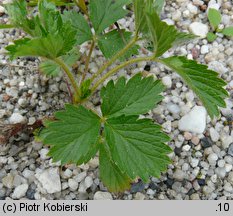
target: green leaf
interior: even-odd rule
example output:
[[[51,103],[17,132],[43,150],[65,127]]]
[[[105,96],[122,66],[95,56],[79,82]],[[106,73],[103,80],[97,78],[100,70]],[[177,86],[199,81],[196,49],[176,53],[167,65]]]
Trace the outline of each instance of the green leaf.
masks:
[[[45,75],[50,76],[58,76],[60,74],[62,70],[59,65],[55,62],[51,60],[46,60],[42,62],[41,62],[39,66],[40,69]],[[78,49],[74,48],[74,49],[70,51],[70,52],[63,56],[60,57],[63,59],[64,63],[70,67],[71,67],[77,62],[81,55]]]
[[[42,62],[41,62],[39,66],[39,68],[44,74],[48,76],[52,76],[54,77],[60,75],[61,71],[61,70],[60,66],[55,63],[55,62],[51,60],[47,60]]]
[[[160,56],[169,49],[171,48],[177,37],[177,33],[178,33],[174,26],[169,25],[164,22],[160,20],[159,16],[154,12],[153,13],[149,12],[146,13],[147,22],[149,29],[150,33],[151,41],[153,41],[154,51],[155,52],[157,57]]]
[[[154,6],[156,9],[157,14],[160,14],[162,10],[165,3],[165,0],[154,0]]]
[[[23,30],[29,34],[31,34],[34,29],[34,25],[31,20],[28,19],[27,6],[26,1],[24,0],[16,0],[11,3],[12,4],[7,4],[4,6],[9,16],[10,21],[13,26],[18,28],[22,28]]]
[[[100,49],[106,58],[110,58],[126,46],[125,42],[126,43],[130,41],[132,34],[131,32],[126,32],[125,30],[121,30],[121,34],[118,30],[114,30],[98,37],[98,44]],[[139,47],[135,46],[129,50],[124,56],[123,59],[130,57],[133,55],[136,55],[138,52],[137,48]]]
[[[95,1],[97,0],[91,0],[90,3],[89,7],[90,13],[90,19],[92,23],[96,33],[98,34],[100,33],[112,24],[122,18],[128,13],[127,10],[123,9],[123,6],[128,4],[131,3],[131,0],[119,0],[115,1],[109,0],[101,0]]]
[[[223,88],[226,84],[222,79],[218,78],[218,73],[212,70],[208,70],[207,66],[199,64],[192,60],[188,60],[184,57],[172,57],[160,60],[166,65],[177,72],[184,80],[188,85],[196,94],[202,102],[209,114],[212,119],[214,116],[218,117],[220,113],[218,107],[225,107],[225,103],[224,100],[228,95],[227,91]]]
[[[92,80],[89,79],[85,80],[83,83],[82,81],[81,88],[81,99],[85,99],[86,98],[91,94],[90,85],[91,87],[91,81]]]
[[[173,44],[175,45],[179,45],[187,42],[196,38],[198,37],[195,35],[183,32],[177,32],[176,37],[176,38]]]
[[[208,12],[208,18],[210,23],[214,30],[218,28],[218,26],[221,22],[222,17],[220,12],[217,10],[213,8],[210,8]]]
[[[87,41],[92,40],[92,33],[89,25],[85,19],[84,16],[74,11],[65,11],[62,17],[65,22],[70,21],[72,25],[77,31],[77,43],[80,44],[81,44]]]
[[[161,127],[159,125],[153,124],[151,120],[145,119],[138,120],[138,116],[120,116],[120,117],[108,119],[105,124],[104,133],[106,137],[106,141],[112,158],[114,162],[120,169],[123,173],[125,172],[131,179],[135,179],[136,177],[140,177],[143,181],[147,181],[150,176],[154,176],[159,177],[161,172],[166,170],[167,166],[170,162],[170,160],[167,155],[171,150],[164,142],[169,141],[169,137],[161,131]]]
[[[52,121],[48,123],[46,128],[42,132],[41,138],[43,141],[43,143],[51,146],[49,154],[56,161],[62,160],[61,161],[62,164],[71,163],[81,164],[87,162],[94,157],[99,147],[99,134],[101,125],[99,117],[91,111],[86,109],[82,106],[66,105],[66,110],[64,111],[56,112],[55,115],[57,121]]]
[[[48,0],[46,1],[51,2],[57,6],[72,6],[75,4],[73,3],[68,0]],[[37,6],[38,2],[38,0],[28,0],[28,5],[31,6]]]
[[[125,78],[121,77],[114,85],[113,81],[108,82],[107,86],[102,88],[101,92],[101,96],[103,101],[101,107],[102,112],[105,117],[114,117],[122,115],[135,115],[147,113],[150,109],[154,108],[155,105],[162,100],[162,96],[160,94],[164,89],[164,87],[160,81],[155,81],[153,77],[142,78],[142,74],[138,74],[133,77],[127,82]]]
[[[217,35],[211,32],[208,32],[207,35],[207,40],[210,42],[212,42],[217,39]]]
[[[105,186],[106,185],[111,192],[116,192],[123,191],[129,188],[130,188],[130,184],[131,180],[128,176],[119,169],[112,159],[109,150],[109,148],[106,143],[104,143],[100,145],[100,150],[99,157],[100,163],[99,167],[100,173],[100,178],[103,182]]]
[[[226,36],[233,37],[233,26],[229,27],[228,27],[222,30],[224,31],[220,32]]]

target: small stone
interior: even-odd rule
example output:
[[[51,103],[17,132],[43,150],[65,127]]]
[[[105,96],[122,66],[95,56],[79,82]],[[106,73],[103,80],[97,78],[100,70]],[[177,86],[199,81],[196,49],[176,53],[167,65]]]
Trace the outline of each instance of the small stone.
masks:
[[[6,115],[6,111],[2,109],[0,109],[0,120],[2,118]]]
[[[215,170],[215,172],[218,176],[219,177],[223,179],[224,179],[226,175],[226,171],[225,168],[217,167]]]
[[[225,149],[229,148],[228,150],[229,152],[230,155],[233,156],[232,153],[232,146],[231,149],[230,147],[231,145],[232,143],[233,145],[233,136],[229,135],[230,136],[224,135],[220,137],[221,141],[221,143],[224,149]],[[231,150],[229,151],[229,150],[229,149]]]
[[[95,193],[94,196],[94,200],[112,200],[113,199],[111,194],[108,192],[103,192],[99,191]]]
[[[56,168],[50,168],[37,173],[36,174],[35,176],[39,181],[42,185],[43,188],[50,194],[58,192],[62,191],[61,190],[61,184],[59,172],[59,170],[56,166]]]
[[[210,127],[210,136],[213,142],[217,142],[219,140],[220,136],[218,132],[212,127],[211,129]]]
[[[86,187],[87,188],[91,187],[93,183],[93,179],[89,176],[87,176],[84,181],[84,183]]]
[[[82,172],[75,176],[74,179],[78,182],[80,182],[84,180],[87,175],[88,174],[84,171],[85,172]]]
[[[191,148],[191,146],[189,145],[184,145],[182,148],[182,150],[188,152]]]
[[[173,103],[168,103],[167,106],[168,111],[172,113],[173,114],[179,114],[181,110],[179,106]]]
[[[189,27],[191,32],[196,35],[202,37],[200,38],[205,38],[209,30],[208,25],[198,22],[193,22]]]
[[[76,191],[79,185],[78,182],[73,179],[69,179],[68,181],[68,185],[71,191]]]
[[[139,192],[138,191],[135,195],[135,200],[144,200],[145,199],[145,195]]]
[[[171,88],[172,84],[172,81],[170,76],[164,76],[162,79],[163,84],[168,88]]]
[[[200,141],[200,140],[197,136],[193,136],[191,140],[191,141],[194,145],[198,145]]]
[[[12,198],[15,199],[19,199],[23,197],[24,197],[28,189],[28,184],[23,184],[18,186],[17,186],[14,191],[12,195]]]
[[[212,142],[210,138],[209,137],[205,137],[201,139],[201,144],[204,149],[211,147],[213,143]]]
[[[223,160],[219,160],[217,164],[218,164],[218,167],[222,167],[221,168],[225,166],[225,161]]]
[[[230,182],[232,186],[233,184],[233,171],[229,173],[228,178],[227,177],[229,184]]]
[[[11,174],[9,174],[3,178],[2,179],[2,184],[6,187],[10,189],[14,187],[13,186],[14,176]]]
[[[21,114],[17,113],[13,113],[9,119],[9,121],[11,124],[24,123],[25,123],[25,119],[26,120]]]
[[[130,190],[131,193],[142,192],[145,188],[145,184],[141,181],[136,182],[138,183],[133,183]]]
[[[201,48],[201,54],[205,54],[209,52],[209,48],[208,45],[203,45]]]
[[[197,167],[199,163],[199,160],[196,158],[192,158],[190,163],[193,168]]]
[[[49,158],[49,156],[47,156],[47,155],[49,151],[48,149],[44,148],[39,151],[40,157],[42,160],[45,160]]]
[[[228,154],[232,156],[233,156],[233,143],[231,144],[230,145],[228,149]]]
[[[208,156],[207,160],[208,160],[210,164],[215,164],[218,159],[218,158],[217,154],[213,153],[212,153]]]
[[[184,136],[185,140],[191,140],[192,138],[192,134],[191,133],[186,131],[185,133],[184,131]]]
[[[179,130],[183,131],[187,131],[195,133],[201,134],[204,132],[206,125],[206,113],[207,115],[205,108],[201,106],[195,106],[191,111],[180,119],[178,124]]]
[[[5,8],[2,6],[0,6],[0,14],[4,14],[5,12]]]
[[[191,3],[187,5],[188,10],[193,14],[197,14],[198,12],[198,8],[194,5]]]
[[[230,193],[232,193],[233,192],[233,188],[229,182],[226,182],[224,186],[224,190]]]
[[[178,169],[173,173],[173,178],[178,181],[183,181],[184,177],[185,179],[185,174],[182,170]]]
[[[73,172],[69,169],[67,169],[63,172],[62,176],[64,179],[68,179],[68,178],[72,177]]]

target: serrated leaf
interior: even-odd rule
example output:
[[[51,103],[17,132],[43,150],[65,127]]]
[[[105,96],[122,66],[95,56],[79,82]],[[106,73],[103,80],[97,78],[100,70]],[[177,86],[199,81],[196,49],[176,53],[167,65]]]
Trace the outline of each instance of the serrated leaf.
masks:
[[[169,139],[168,136],[162,132],[160,126],[152,123],[152,121],[148,119],[144,119],[138,120],[138,116],[120,116],[120,117],[108,119],[105,124],[104,133],[106,137],[106,142],[109,147],[109,149],[112,158],[115,164],[119,167],[121,171],[126,173],[132,179],[139,177],[146,182],[150,176],[154,176],[159,177],[161,172],[166,170],[167,165],[171,162],[167,155],[172,150],[164,143],[170,140]]]
[[[81,44],[92,39],[92,33],[89,25],[85,19],[84,16],[74,11],[65,11],[62,17],[64,21],[70,21],[72,25],[77,31],[77,43],[80,44]]]
[[[139,32],[148,33],[149,31],[146,21],[146,9],[151,11],[155,11],[158,14],[160,14],[164,5],[165,1],[163,0],[133,0],[134,9],[135,19],[136,31]]]
[[[61,164],[69,163],[73,163],[80,164],[85,163],[94,157],[99,147],[99,134],[101,125],[99,117],[91,111],[86,109],[82,106],[66,105],[66,110],[57,112],[55,114],[57,121],[52,121],[48,123],[46,128],[42,132],[41,138],[43,141],[43,143],[51,146],[50,150],[49,155],[51,155],[55,161],[61,160]]]
[[[111,192],[116,192],[123,191],[129,188],[130,188],[130,184],[131,180],[126,174],[121,172],[121,171],[114,162],[111,157],[111,155],[108,148],[109,148],[106,143],[102,143],[100,146],[100,150],[99,157],[100,162],[99,166],[100,178],[103,182],[108,188]]]
[[[58,76],[60,74],[62,70],[59,65],[55,62],[51,60],[45,60],[41,62],[39,66],[40,69],[45,75],[50,76]],[[65,55],[61,57],[66,65],[70,67],[71,67],[77,62],[81,55],[77,48],[75,48]]]
[[[32,36],[36,38],[26,40],[22,40],[23,43],[14,44],[5,48],[9,51],[11,58],[14,58],[22,56],[40,56],[45,57],[50,59],[58,57],[64,55],[71,50],[76,42],[76,30],[71,26],[70,22],[63,22],[59,11],[57,11],[55,5],[44,0],[40,1],[38,11],[39,9],[39,16],[34,16],[30,19],[26,18],[27,14],[25,3],[25,1],[17,0],[13,4],[9,4],[7,7],[9,11],[9,15],[15,19],[20,19],[21,16],[26,16],[19,21],[22,24],[16,27],[21,27]],[[16,11],[19,17],[15,17],[14,12]],[[29,29],[24,29],[27,27]]]
[[[233,26],[229,27],[225,27],[227,28],[223,29],[221,33],[225,35],[226,36],[233,37]]]
[[[222,17],[220,12],[217,10],[213,8],[210,8],[208,12],[208,18],[210,23],[214,30],[218,28],[218,26],[221,22]]]
[[[125,78],[121,77],[114,85],[113,81],[108,82],[107,86],[102,88],[101,92],[101,96],[103,101],[101,107],[102,112],[105,117],[114,117],[122,115],[135,115],[147,113],[150,109],[154,108],[155,104],[156,104],[162,100],[162,96],[160,94],[164,89],[164,87],[160,81],[155,81],[153,77],[142,78],[142,74],[138,74],[133,77],[127,82]]]
[[[175,45],[179,45],[187,42],[196,38],[197,38],[197,36],[189,33],[181,32],[177,32],[175,41],[172,43]]]
[[[220,113],[218,107],[225,107],[225,103],[224,100],[228,95],[227,91],[223,88],[226,84],[222,79],[218,78],[218,73],[214,71],[208,69],[206,65],[202,65],[192,60],[189,60],[184,57],[172,57],[160,60],[166,65],[177,72],[184,80],[187,84],[196,94],[202,102],[211,118],[218,117]]]
[[[89,5],[90,15],[90,19],[92,23],[96,33],[98,34],[100,33],[112,24],[122,18],[128,13],[127,10],[123,9],[123,6],[128,4],[131,3],[131,0],[119,0],[115,1],[109,0],[101,0],[95,1],[97,0],[91,0]]]
[[[39,68],[43,73],[44,74],[48,76],[53,76],[53,77],[57,76],[61,73],[61,69],[59,65],[57,65],[54,61],[48,60],[41,62],[39,66]]]
[[[216,41],[217,35],[211,32],[208,32],[207,35],[207,39],[209,42],[213,42],[215,39]]]
[[[174,26],[171,26],[160,20],[159,16],[154,12],[153,13],[149,12],[146,13],[146,18],[150,33],[151,41],[153,41],[154,51],[157,57],[160,56],[169,49],[171,48],[177,37],[177,33],[178,33]]]
[[[12,3],[4,5],[9,16],[10,21],[13,26],[18,28],[22,28],[23,30],[29,34],[33,34],[32,33],[34,26],[32,22],[32,21],[27,18],[28,15],[27,10],[27,5],[25,0],[16,0],[12,2]]]
[[[114,30],[98,37],[98,43],[99,47],[103,54],[106,58],[110,58],[126,46],[125,42],[126,43],[130,41],[132,34],[131,32],[126,32],[125,30],[121,30],[121,34],[118,30]],[[135,46],[129,50],[124,56],[123,59],[130,57],[133,55],[135,55],[138,53],[137,46]]]

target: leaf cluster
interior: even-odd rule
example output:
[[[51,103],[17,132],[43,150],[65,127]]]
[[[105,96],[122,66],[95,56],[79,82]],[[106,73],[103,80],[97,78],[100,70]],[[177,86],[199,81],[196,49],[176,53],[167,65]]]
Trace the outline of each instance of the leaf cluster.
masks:
[[[168,58],[164,58],[163,54],[169,51],[172,47],[185,42],[194,38],[192,34],[178,31],[173,25],[169,25],[160,19],[160,13],[164,4],[164,0],[90,0],[88,6],[84,0],[79,0],[72,2],[79,7],[80,11],[71,5],[63,10],[56,6],[70,4],[70,1],[39,0],[37,12],[33,12],[24,0],[17,0],[10,4],[6,5],[11,24],[1,28],[13,27],[22,29],[27,33],[27,37],[17,40],[11,45],[6,47],[11,58],[30,56],[41,57],[40,70],[48,76],[57,76],[63,72],[72,87],[71,95],[73,104],[67,104],[64,111],[55,112],[56,121],[47,121],[44,128],[38,137],[46,144],[52,146],[49,153],[55,161],[60,161],[64,164],[69,163],[81,164],[86,163],[99,152],[100,167],[100,178],[111,191],[121,191],[129,188],[131,182],[138,178],[148,182],[150,176],[159,177],[161,172],[165,170],[170,161],[167,155],[171,150],[165,143],[169,141],[168,136],[161,131],[161,127],[149,119],[141,119],[141,114],[146,114],[158,103],[162,100],[161,92],[165,89],[160,80],[155,80],[152,76],[144,77],[139,73],[127,80],[123,76],[116,81],[110,81],[100,89],[101,105],[101,114],[87,107],[84,102],[92,96],[102,84],[121,69],[129,65],[143,61],[151,61],[163,64],[180,75],[183,80],[196,94],[207,110],[211,118],[220,116],[219,107],[225,107],[224,101],[228,94],[224,87],[226,83],[218,77],[218,73],[209,69],[205,66],[181,56],[172,56]],[[87,77],[90,67],[92,52],[96,49],[101,51],[107,61],[91,77]],[[135,18],[135,31],[131,32],[121,27],[118,21],[126,16],[130,12],[126,9],[131,6],[133,7]],[[149,56],[137,58],[139,47],[148,50]],[[88,54],[80,54],[80,47],[85,44],[90,47]],[[78,74],[72,68],[79,60],[85,67],[77,66]],[[145,46],[139,45],[138,41],[144,41]],[[215,20],[214,25],[218,25]]]
[[[231,37],[233,37],[233,26],[229,26],[225,28],[221,29],[218,28],[218,27],[222,20],[222,16],[220,12],[217,10],[213,8],[210,8],[208,11],[208,19],[210,23],[213,30],[213,31],[208,33],[207,36],[207,38],[209,42],[213,42],[217,37],[216,33],[221,33],[226,36]]]

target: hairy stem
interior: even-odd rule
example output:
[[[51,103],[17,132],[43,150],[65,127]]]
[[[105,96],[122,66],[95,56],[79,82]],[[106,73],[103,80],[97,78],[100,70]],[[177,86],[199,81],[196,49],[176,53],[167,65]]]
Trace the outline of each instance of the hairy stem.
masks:
[[[89,53],[85,62],[85,70],[83,74],[82,75],[81,83],[84,81],[89,68],[89,65],[92,53],[95,45],[95,41],[93,40],[91,44],[91,46],[89,52]]]
[[[125,62],[119,65],[112,69],[107,73],[100,79],[98,80],[92,88],[91,90],[92,94],[102,83],[104,83],[105,80],[117,72],[121,69],[131,64],[143,61],[150,61],[155,59],[155,57],[154,56],[150,56],[148,57],[141,57],[132,59]]]
[[[115,55],[107,62],[97,71],[97,73],[92,76],[91,81],[92,81],[104,71],[111,65],[120,57],[124,55],[136,42],[137,41],[137,37],[134,37],[124,48]]]
[[[71,84],[73,88],[75,93],[74,97],[78,97],[76,98],[74,98],[77,103],[77,99],[78,101],[80,97],[80,91],[75,79],[72,73],[66,64],[59,58],[54,58],[56,59],[53,59],[63,70],[69,79]]]

